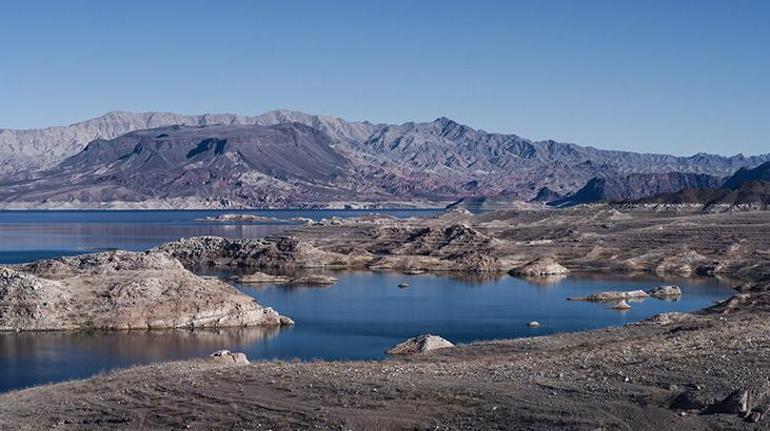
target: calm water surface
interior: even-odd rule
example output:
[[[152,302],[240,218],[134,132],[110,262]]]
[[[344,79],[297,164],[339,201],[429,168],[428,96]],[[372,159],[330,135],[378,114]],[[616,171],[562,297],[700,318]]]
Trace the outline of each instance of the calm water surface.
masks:
[[[529,336],[621,325],[646,318],[660,312],[695,310],[730,296],[731,290],[714,279],[678,279],[601,277],[580,273],[564,279],[538,283],[506,276],[491,279],[461,278],[426,274],[409,276],[397,273],[339,272],[339,282],[330,287],[303,287],[235,285],[245,293],[293,318],[298,323],[292,328],[261,328],[214,331],[90,332],[0,333],[0,391],[89,376],[104,370],[157,361],[202,357],[217,349],[224,348],[246,352],[250,359],[381,359],[388,347],[408,337],[423,333],[434,333],[456,342]],[[202,233],[259,236],[260,225],[234,225],[231,232],[224,226],[199,225],[192,220],[202,216],[171,212],[125,212],[87,215],[67,213],[59,220],[48,213],[35,213],[22,222],[23,215],[0,213],[0,244],[5,249],[7,261],[19,261],[25,258],[76,253],[99,248],[122,248],[141,249],[182,236],[198,235]],[[665,283],[679,284],[685,292],[679,301],[648,300],[632,303],[632,310],[620,312],[601,304],[565,301],[567,296],[584,296],[597,291],[648,289]],[[55,244],[41,242],[46,232],[54,232]],[[534,319],[543,325],[538,328],[529,328],[525,324]],[[411,287],[400,289],[397,284],[407,282]]]
[[[128,210],[102,211],[0,211],[0,264],[26,262],[38,259],[86,253],[111,249],[142,250],[170,241],[185,237],[208,235],[236,238],[257,238],[276,233],[296,225],[281,223],[206,223],[196,221],[205,217],[236,213],[241,214],[251,214],[280,219],[303,217],[319,220],[323,218],[360,216],[372,213],[387,214],[395,217],[430,216],[440,211],[430,210],[256,210],[252,211],[184,210],[132,211]]]

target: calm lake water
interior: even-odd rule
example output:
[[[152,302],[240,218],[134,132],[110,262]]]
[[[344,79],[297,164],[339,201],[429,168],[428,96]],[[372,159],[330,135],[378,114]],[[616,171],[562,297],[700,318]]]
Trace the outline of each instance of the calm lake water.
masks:
[[[381,359],[385,350],[403,339],[423,333],[438,334],[454,342],[520,337],[621,325],[646,318],[660,312],[695,310],[731,296],[732,290],[713,279],[661,279],[653,277],[627,278],[578,274],[559,280],[538,283],[506,276],[491,279],[453,278],[443,275],[408,275],[384,272],[337,272],[339,281],[331,287],[294,287],[263,285],[234,285],[264,305],[273,307],[296,320],[296,326],[289,328],[262,328],[204,331],[0,333],[0,391],[89,376],[104,370],[157,361],[202,357],[217,349],[224,348],[246,352],[250,359]],[[259,229],[279,229],[283,227],[254,225],[202,226],[193,220],[213,212],[159,211],[155,212],[95,212],[88,214],[67,212],[59,219],[50,212],[0,214],[0,246],[4,248],[6,262],[106,248],[143,249],[178,237],[205,234],[233,236],[260,236]],[[669,283],[680,285],[684,293],[679,301],[648,300],[632,303],[632,310],[620,312],[601,304],[565,301],[568,296],[584,296],[597,291],[646,289]],[[333,215],[346,216],[347,212],[292,212],[293,216],[320,218]],[[528,328],[526,322],[538,320],[542,327]],[[50,232],[55,241],[45,243],[46,232]],[[397,288],[401,282],[409,283],[409,288]]]
[[[440,210],[258,210],[250,211],[184,210],[132,211],[128,210],[102,211],[0,211],[0,264],[26,262],[38,259],[86,253],[111,249],[142,250],[170,241],[185,237],[208,235],[237,238],[257,238],[276,233],[296,225],[284,223],[204,223],[197,220],[227,214],[251,214],[284,220],[294,217],[303,217],[318,220],[334,216],[346,218],[374,213],[390,215],[396,217],[427,216],[438,214]]]

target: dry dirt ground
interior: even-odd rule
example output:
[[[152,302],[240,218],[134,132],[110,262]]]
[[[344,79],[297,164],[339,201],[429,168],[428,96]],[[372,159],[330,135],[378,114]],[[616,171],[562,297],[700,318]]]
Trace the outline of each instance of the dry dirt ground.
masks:
[[[480,232],[495,238],[494,250],[503,263],[552,254],[568,267],[668,272],[708,272],[741,278],[742,293],[727,302],[696,314],[669,314],[635,325],[597,331],[464,345],[409,357],[369,362],[260,362],[249,365],[221,365],[202,360],[159,364],[118,371],[85,380],[34,388],[0,395],[0,429],[472,429],[618,429],[622,430],[715,429],[770,429],[770,344],[770,295],[767,276],[770,213],[626,216],[610,213],[595,217],[593,213],[565,212],[548,214],[506,213],[469,220]],[[395,249],[381,229],[366,225],[338,225],[304,229],[296,234],[321,247],[345,248],[347,244],[374,249],[378,244]]]
[[[763,292],[749,294],[697,315],[678,315],[615,329],[467,345],[381,362],[318,362],[310,363],[264,362],[237,366],[214,364],[204,360],[158,364],[114,372],[85,380],[17,391],[0,396],[0,429],[467,429],[715,429],[770,429],[769,412],[753,424],[742,414],[709,412],[709,408],[687,411],[672,407],[677,397],[690,390],[706,406],[740,389],[751,393],[747,408],[760,414],[767,408],[770,377],[770,295]]]

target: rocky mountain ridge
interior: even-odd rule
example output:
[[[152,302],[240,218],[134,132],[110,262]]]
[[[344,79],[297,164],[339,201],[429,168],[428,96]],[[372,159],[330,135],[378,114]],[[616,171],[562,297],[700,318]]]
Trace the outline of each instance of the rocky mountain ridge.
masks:
[[[187,116],[168,113],[139,113],[115,112],[71,126],[32,130],[0,130],[0,202],[1,206],[91,207],[107,204],[157,206],[262,207],[313,206],[343,201],[375,202],[396,201],[449,202],[465,197],[504,196],[512,201],[545,198],[538,193],[547,188],[549,198],[570,195],[594,178],[610,184],[610,199],[629,199],[688,188],[709,186],[741,168],[752,168],[770,159],[770,154],[748,157],[741,155],[729,157],[701,154],[689,157],[604,150],[553,141],[532,141],[515,135],[492,133],[475,129],[442,117],[431,122],[396,125],[350,122],[337,118],[290,111],[273,111],[254,117],[225,114]],[[301,146],[294,137],[302,135]],[[324,172],[320,179],[316,167]]]

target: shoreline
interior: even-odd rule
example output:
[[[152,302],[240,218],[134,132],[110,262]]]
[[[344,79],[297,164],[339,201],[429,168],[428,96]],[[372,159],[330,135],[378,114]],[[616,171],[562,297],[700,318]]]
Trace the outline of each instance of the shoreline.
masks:
[[[8,427],[80,429],[130,429],[137,426],[209,429],[252,427],[258,422],[277,430],[316,425],[390,429],[435,426],[453,429],[496,428],[508,423],[528,424],[535,430],[555,427],[661,429],[673,427],[748,427],[751,423],[736,413],[697,414],[690,409],[677,408],[674,400],[691,390],[714,397],[713,405],[736,390],[762,391],[761,382],[770,378],[770,369],[748,365],[770,361],[770,351],[757,346],[770,347],[770,336],[764,329],[764,321],[770,314],[770,294],[756,293],[753,299],[732,299],[692,314],[671,313],[620,327],[507,340],[472,343],[412,356],[374,361],[260,361],[247,365],[223,365],[204,360],[178,361],[127,368],[86,379],[24,389],[0,394],[0,424]],[[189,403],[206,405],[178,416],[169,413]],[[753,345],[755,359],[749,359],[736,347]],[[35,425],[23,419],[35,410]],[[96,407],[73,409],[77,404]]]
[[[770,213],[683,215],[609,211],[599,207],[551,212],[523,211],[474,214],[454,209],[432,218],[409,220],[367,216],[293,229],[273,238],[251,240],[199,237],[164,244],[151,250],[174,259],[187,269],[197,264],[212,269],[227,267],[252,272],[267,269],[278,271],[333,269],[437,272],[451,268],[462,274],[478,277],[528,271],[538,274],[593,268],[592,274],[731,277],[737,283],[735,296],[694,313],[662,313],[644,321],[617,327],[508,340],[487,341],[379,361],[261,361],[248,365],[232,365],[203,360],[161,363],[120,370],[87,379],[0,394],[0,428],[120,429],[188,427],[192,429],[257,428],[256,424],[273,429],[321,428],[434,429],[507,428],[512,424],[533,429],[571,428],[590,429],[750,428],[770,425],[770,334],[766,326],[770,313]],[[733,396],[748,400],[734,405]]]

